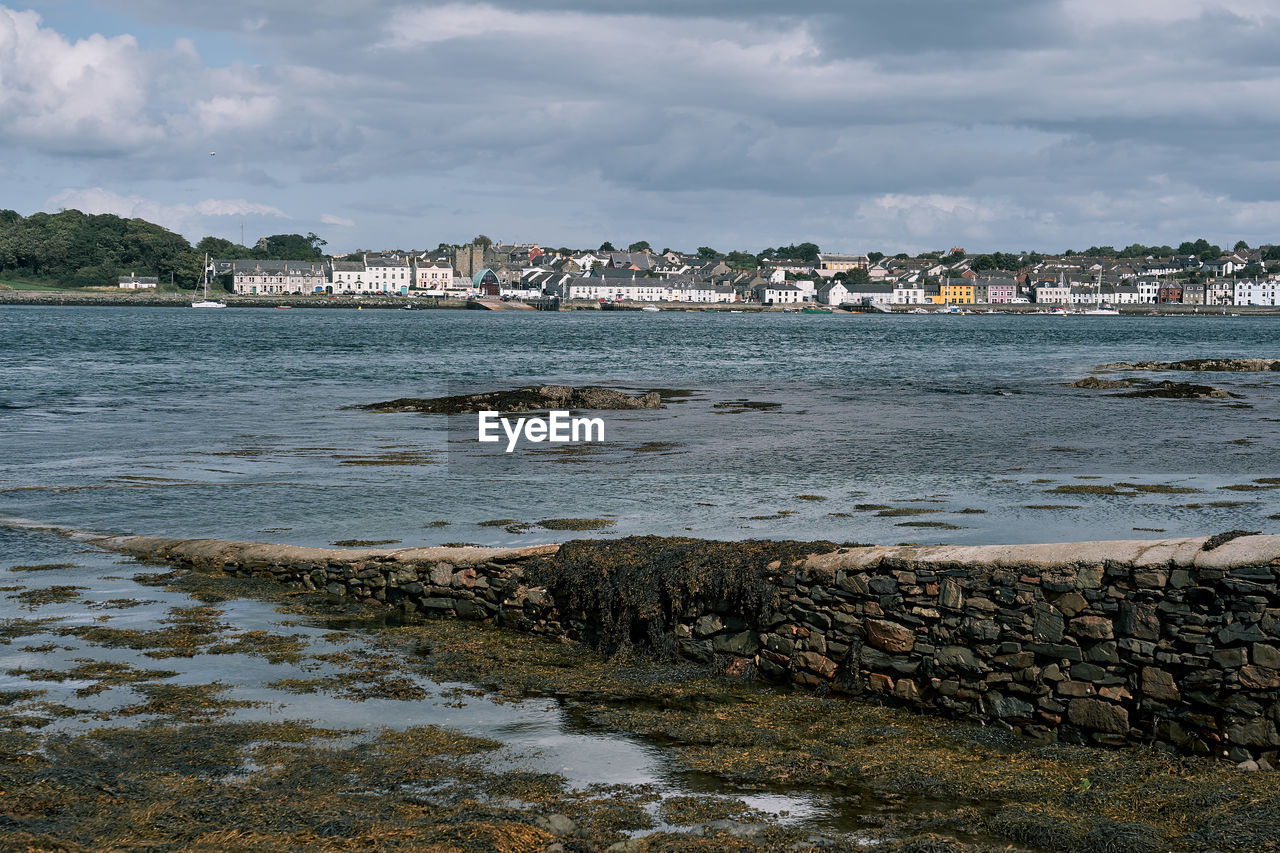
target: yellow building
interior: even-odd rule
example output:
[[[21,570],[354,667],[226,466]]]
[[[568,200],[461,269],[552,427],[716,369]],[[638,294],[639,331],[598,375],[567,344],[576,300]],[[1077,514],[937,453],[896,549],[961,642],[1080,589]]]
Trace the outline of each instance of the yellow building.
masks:
[[[974,288],[973,283],[967,280],[961,280],[956,282],[945,282],[939,286],[944,304],[971,305],[975,303]]]

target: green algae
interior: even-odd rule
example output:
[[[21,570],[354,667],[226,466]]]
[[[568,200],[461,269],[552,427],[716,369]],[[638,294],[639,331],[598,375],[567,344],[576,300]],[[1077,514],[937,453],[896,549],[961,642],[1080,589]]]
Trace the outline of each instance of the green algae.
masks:
[[[45,605],[65,603],[79,598],[81,592],[89,587],[70,585],[56,585],[45,588],[32,589],[6,596],[6,598],[18,600],[27,610],[34,610]]]
[[[33,572],[50,571],[79,568],[79,565],[72,563],[47,563],[43,564],[19,565],[10,567],[7,571],[14,572]]]
[[[537,522],[538,526],[551,530],[585,531],[603,529],[614,525],[615,521],[611,519],[569,518],[547,519]]]
[[[911,508],[901,507],[885,509],[876,513],[877,517],[905,517],[936,513],[941,512],[941,510],[934,508]]]

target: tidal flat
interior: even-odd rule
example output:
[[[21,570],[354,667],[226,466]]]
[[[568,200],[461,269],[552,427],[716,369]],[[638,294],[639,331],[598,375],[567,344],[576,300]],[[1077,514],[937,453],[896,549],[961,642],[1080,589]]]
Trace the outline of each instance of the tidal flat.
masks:
[[[77,599],[51,599],[0,623],[0,739],[6,759],[0,767],[5,845],[17,849],[404,849],[501,851],[875,849],[890,851],[1086,850],[1276,850],[1280,792],[1274,773],[1242,773],[1229,764],[1135,748],[1109,749],[1037,744],[998,728],[940,719],[862,700],[781,689],[707,667],[655,662],[639,650],[608,658],[579,645],[460,621],[418,621],[262,581],[116,561],[80,552],[71,567],[36,574],[0,573],[28,590],[70,585],[88,586]],[[127,599],[139,606],[102,611],[93,603]]]

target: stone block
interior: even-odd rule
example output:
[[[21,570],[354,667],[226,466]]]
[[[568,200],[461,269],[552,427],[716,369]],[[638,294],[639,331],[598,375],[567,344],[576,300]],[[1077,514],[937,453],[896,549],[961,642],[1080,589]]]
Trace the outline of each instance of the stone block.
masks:
[[[1172,675],[1165,671],[1155,667],[1147,666],[1142,669],[1140,682],[1142,693],[1147,696],[1160,702],[1173,703],[1181,700],[1181,695]]]
[[[1076,636],[1096,640],[1104,640],[1111,639],[1114,635],[1112,620],[1105,617],[1088,615],[1072,619],[1070,623],[1070,632]]]
[[[1074,724],[1090,731],[1122,735],[1127,734],[1129,727],[1128,712],[1122,707],[1092,698],[1075,698],[1068,704],[1068,719]]]
[[[915,634],[911,629],[896,623],[884,620],[868,618],[865,622],[868,643],[875,647],[891,653],[904,653],[909,652],[913,649],[915,642]]]
[[[1280,649],[1266,644],[1255,643],[1252,646],[1251,654],[1253,663],[1261,667],[1276,670],[1280,670]]]

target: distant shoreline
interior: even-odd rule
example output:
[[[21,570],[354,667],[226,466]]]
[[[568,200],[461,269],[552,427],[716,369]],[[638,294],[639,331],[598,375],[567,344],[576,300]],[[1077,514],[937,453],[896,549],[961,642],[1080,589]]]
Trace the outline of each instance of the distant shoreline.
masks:
[[[372,309],[455,310],[500,308],[516,304],[427,297],[388,296],[337,297],[291,294],[249,296],[219,293],[215,296],[230,308],[276,308],[283,306],[300,309]],[[0,290],[0,305],[25,305],[32,306],[189,308],[197,293],[111,293],[99,291],[39,290]],[[763,306],[757,303],[614,303],[605,305],[587,300],[573,300],[560,303],[560,311],[596,311],[637,312],[646,304],[652,304],[666,312],[693,312],[794,313],[807,306]],[[1118,310],[1121,316],[1280,316],[1280,306],[1225,306],[1212,306],[1177,304],[1155,305],[1119,305]],[[976,316],[988,314],[1033,314],[1044,311],[1046,306],[1018,304],[980,304],[957,306]],[[913,309],[923,307],[931,313],[940,313],[942,306],[905,306],[892,306],[894,314],[910,313]],[[862,316],[863,312],[850,312],[836,309],[833,316]]]

